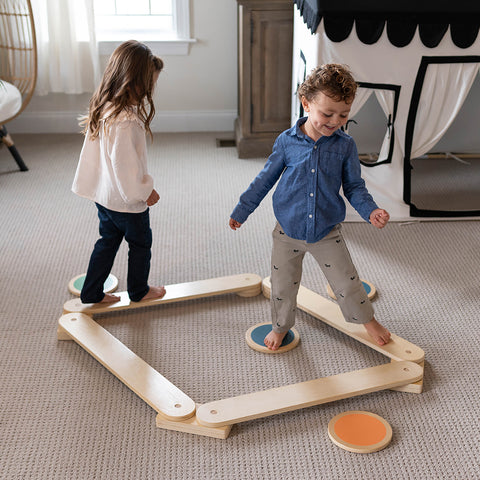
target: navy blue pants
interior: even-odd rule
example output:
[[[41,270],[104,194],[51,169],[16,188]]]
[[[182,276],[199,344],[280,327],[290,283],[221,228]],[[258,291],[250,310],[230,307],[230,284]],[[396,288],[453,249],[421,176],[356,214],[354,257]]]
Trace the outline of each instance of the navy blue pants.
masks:
[[[150,268],[152,237],[149,218],[149,208],[141,213],[128,213],[112,211],[96,203],[98,211],[100,237],[95,244],[89,263],[84,284],[81,293],[81,302],[86,303],[95,303],[100,301],[104,298],[103,286],[112,268],[116,254],[124,237],[129,246],[128,259],[127,289],[129,297],[132,301],[139,301],[149,292],[148,279]]]

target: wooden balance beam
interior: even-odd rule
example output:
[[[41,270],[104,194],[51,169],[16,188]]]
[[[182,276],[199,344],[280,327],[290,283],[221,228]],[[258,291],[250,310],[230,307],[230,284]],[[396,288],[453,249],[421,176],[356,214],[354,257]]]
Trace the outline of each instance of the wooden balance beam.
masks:
[[[198,407],[196,415],[197,421],[203,425],[211,427],[219,427],[317,405],[412,383],[422,378],[423,374],[423,368],[414,362],[402,361],[382,365],[332,376],[257,392],[207,403]]]
[[[59,321],[60,325],[71,337],[77,343],[83,348],[155,410],[171,420],[182,420],[191,417],[195,414],[196,406],[194,401],[139,357],[105,329],[98,324],[90,317],[81,313],[74,313],[61,316]]]
[[[165,296],[159,299],[153,299],[137,302],[133,302],[129,299],[127,291],[116,293],[121,298],[117,302],[105,304],[83,304],[79,298],[71,299],[64,304],[63,311],[64,314],[73,313],[83,313],[93,317],[95,314],[115,312],[122,310],[150,307],[175,302],[185,301],[195,299],[231,293],[235,293],[242,297],[247,297],[259,295],[262,291],[262,280],[260,276],[253,274],[241,274],[236,275],[170,285],[166,286],[166,292]],[[57,328],[57,340],[71,340],[70,336],[64,332],[60,324]]]
[[[392,333],[390,342],[382,347],[376,344],[361,325],[346,322],[341,312],[340,308],[337,304],[302,286],[300,286],[297,298],[297,307],[309,314],[375,350],[385,355],[390,358],[392,362],[405,360],[417,363],[423,368],[425,355],[422,349],[408,341]],[[411,384],[390,388],[393,390],[411,393],[422,393],[423,389],[423,377],[421,379]],[[264,296],[270,298],[271,287],[270,278],[268,277],[263,280],[262,285]]]
[[[59,320],[59,324],[68,335],[151,407],[157,412],[157,423],[164,422],[163,428],[169,428],[168,426],[178,424],[176,428],[170,428],[177,430],[224,439],[228,437],[231,427],[210,428],[197,423],[195,416],[196,406],[193,400],[163,376],[87,315],[80,313],[70,313],[62,316]]]
[[[378,345],[368,334],[362,325],[350,323],[346,322],[341,312],[340,308],[337,304],[302,286],[300,286],[297,298],[297,307],[316,318],[362,343],[396,361],[408,361],[417,363],[421,363],[424,359],[425,355],[423,350],[419,347],[400,337],[392,333],[390,342],[382,346]],[[266,297],[270,298],[271,285],[269,276],[262,281],[263,292]]]
[[[64,305],[64,314],[78,312],[84,313],[91,316],[95,314],[111,312],[128,309],[143,308],[157,305],[231,293],[235,293],[243,297],[255,296],[260,294],[262,290],[261,284],[262,280],[260,276],[253,274],[242,274],[203,280],[165,286],[166,292],[165,296],[159,299],[153,299],[136,302],[131,302],[126,291],[114,294],[120,296],[120,300],[114,303],[102,304],[103,303],[91,304],[83,304],[78,298],[67,301]]]

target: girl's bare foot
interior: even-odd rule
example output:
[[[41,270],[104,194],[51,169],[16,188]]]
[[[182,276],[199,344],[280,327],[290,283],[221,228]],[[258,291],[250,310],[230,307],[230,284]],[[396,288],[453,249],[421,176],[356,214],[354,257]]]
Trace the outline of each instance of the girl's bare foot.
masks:
[[[284,338],[288,332],[281,333],[277,333],[272,330],[272,331],[268,333],[264,340],[264,343],[267,348],[274,351],[278,349],[281,345]]]
[[[119,296],[108,293],[105,293],[104,298],[99,302],[97,303],[114,303],[120,300],[122,298]]]
[[[390,332],[373,318],[369,323],[363,324],[367,332],[374,340],[378,345],[382,346],[388,343],[390,340],[391,335]]]
[[[164,286],[158,287],[151,286],[150,288],[149,286],[149,290],[147,293],[140,301],[152,299],[157,299],[162,298],[166,293]]]

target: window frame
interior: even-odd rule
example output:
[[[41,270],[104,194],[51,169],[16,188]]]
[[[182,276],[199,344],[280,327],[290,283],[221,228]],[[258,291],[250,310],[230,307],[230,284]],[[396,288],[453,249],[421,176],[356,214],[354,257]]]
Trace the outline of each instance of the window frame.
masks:
[[[159,38],[142,38],[142,41],[146,42],[155,54],[160,55],[188,55],[190,45],[196,42],[196,39],[190,37],[190,9],[189,0],[172,0],[173,4],[173,14],[174,32],[171,37]],[[104,39],[98,41],[98,50],[100,55],[109,55],[127,38],[120,38],[122,32],[118,31],[118,38]]]
[[[390,141],[387,158],[383,160],[370,163],[360,160],[361,164],[366,167],[374,167],[392,162],[393,151],[395,142],[395,124],[401,87],[400,85],[378,83],[374,83],[358,81],[357,83],[359,87],[374,90],[391,90],[394,95],[394,102],[393,111],[390,118],[386,118],[387,131],[390,131]]]
[[[440,64],[471,63],[480,63],[480,55],[453,55],[451,56],[422,56],[412,93],[405,131],[405,150],[403,168],[403,200],[410,208],[410,216],[415,217],[476,217],[480,216],[480,210],[434,210],[419,208],[412,203],[412,172],[413,168],[412,161],[412,150],[416,119],[418,111],[418,107],[421,100],[423,86],[429,65]]]

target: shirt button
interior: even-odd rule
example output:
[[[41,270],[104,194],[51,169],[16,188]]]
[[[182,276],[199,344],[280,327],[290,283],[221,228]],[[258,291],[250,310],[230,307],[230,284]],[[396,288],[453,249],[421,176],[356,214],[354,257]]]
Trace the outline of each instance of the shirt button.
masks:
[[[309,218],[312,218],[313,217],[311,213],[309,216]]]
[[[316,150],[317,148],[316,144],[313,148]]]
[[[310,197],[313,197],[314,194],[312,193],[310,193]]]
[[[315,173],[315,169],[311,169],[311,173]]]

